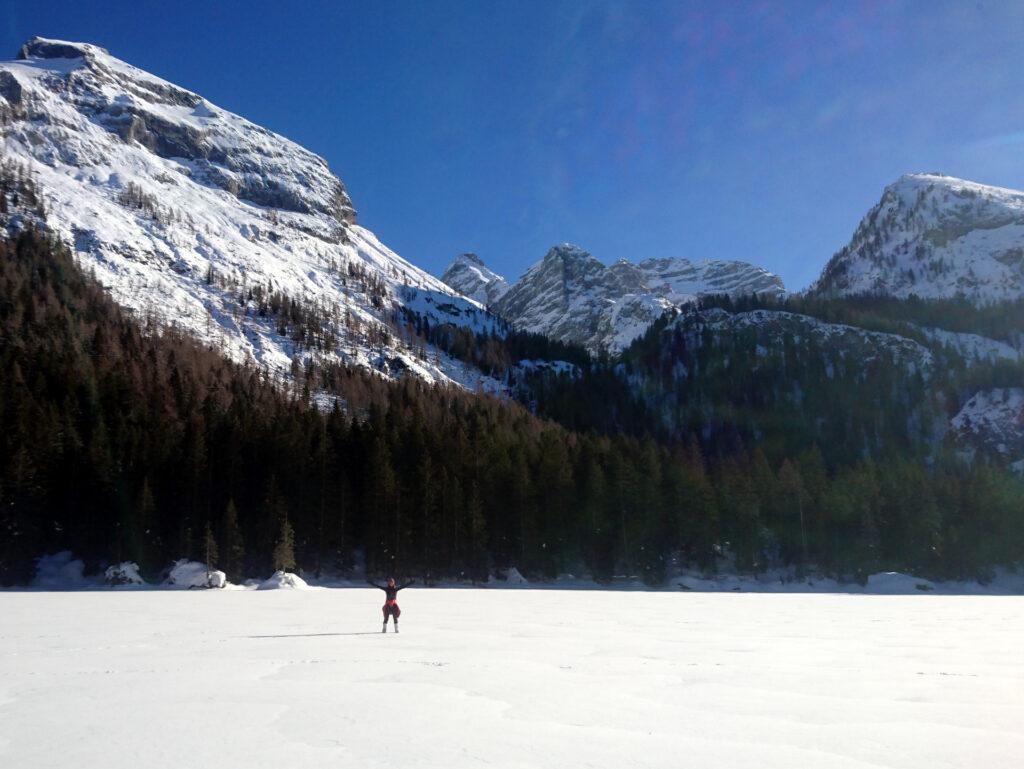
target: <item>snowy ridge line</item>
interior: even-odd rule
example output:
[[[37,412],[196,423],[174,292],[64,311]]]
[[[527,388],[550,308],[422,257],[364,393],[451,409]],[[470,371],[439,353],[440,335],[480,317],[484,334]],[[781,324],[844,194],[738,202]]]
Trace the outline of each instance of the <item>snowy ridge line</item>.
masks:
[[[188,332],[240,362],[250,360],[269,370],[289,373],[294,360],[312,353],[276,327],[274,320],[257,314],[248,293],[257,287],[322,310],[331,317],[337,343],[318,353],[325,359],[373,369],[391,378],[411,373],[428,381],[473,387],[477,378],[462,364],[435,350],[420,359],[398,340],[389,319],[407,302],[434,320],[482,327],[489,323],[481,306],[397,255],[359,224],[343,184],[317,155],[186,90],[123,62],[94,45],[35,38],[22,48],[20,60],[0,63],[0,110],[6,117],[1,129],[6,157],[29,168],[45,200],[49,228],[72,246],[78,260],[130,312]]]
[[[985,360],[990,361],[999,360],[1016,361],[1024,357],[1023,353],[1007,343],[973,333],[949,331],[944,329],[911,324],[913,328],[925,335],[929,340],[952,349],[968,362]]]
[[[918,368],[926,376],[934,364],[933,352],[915,340],[896,334],[870,330],[845,324],[826,322],[814,317],[789,311],[760,309],[733,313],[721,308],[709,308],[702,310],[692,309],[682,313],[670,323],[666,330],[677,327],[685,330],[694,346],[698,343],[702,329],[706,328],[719,332],[733,333],[739,328],[754,328],[763,333],[794,331],[794,342],[798,344],[803,340],[794,330],[813,337],[821,344],[834,344],[844,358],[849,348],[851,339],[860,342],[863,348],[874,350],[874,354],[857,359],[863,363],[870,363],[883,351],[892,354],[896,360]]]

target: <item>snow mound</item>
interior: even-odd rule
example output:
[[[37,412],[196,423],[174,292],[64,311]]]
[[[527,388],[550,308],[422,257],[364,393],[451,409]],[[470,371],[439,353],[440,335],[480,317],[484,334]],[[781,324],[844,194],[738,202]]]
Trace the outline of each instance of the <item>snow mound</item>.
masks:
[[[260,590],[283,589],[305,589],[309,586],[302,578],[295,574],[281,571],[276,571],[273,576],[260,584],[257,589]]]
[[[35,577],[32,583],[33,587],[55,590],[79,588],[89,584],[84,575],[84,561],[75,558],[70,551],[62,551],[55,554],[40,557],[37,561],[37,568]]]
[[[500,569],[497,573],[488,580],[489,584],[497,587],[524,586],[530,585],[528,581],[520,572],[517,567],[512,566],[506,569]]]
[[[934,590],[935,586],[931,581],[898,572],[881,572],[869,576],[865,586],[866,592],[881,594],[908,594],[916,591],[929,592]]]
[[[104,577],[105,583],[111,586],[130,585],[141,585],[145,584],[139,572],[139,566],[133,562],[127,561],[109,567],[105,570]]]
[[[223,571],[213,570],[208,572],[205,564],[185,559],[181,559],[174,564],[168,577],[167,583],[174,586],[188,588],[188,589],[213,587],[218,588],[224,587],[226,583],[226,576]]]

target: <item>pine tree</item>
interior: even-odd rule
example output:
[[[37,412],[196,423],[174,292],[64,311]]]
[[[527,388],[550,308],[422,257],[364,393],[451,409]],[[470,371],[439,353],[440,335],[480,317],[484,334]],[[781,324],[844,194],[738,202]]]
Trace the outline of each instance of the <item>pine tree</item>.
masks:
[[[475,481],[471,483],[466,506],[466,528],[468,536],[468,572],[470,579],[476,582],[486,581],[488,577],[487,552],[487,530],[486,521],[484,517],[478,485]]]
[[[798,558],[798,576],[802,577],[807,564],[808,552],[805,512],[807,496],[799,470],[789,459],[783,461],[778,476],[781,503],[784,512],[796,524],[785,528],[783,534],[784,556],[790,559]]]
[[[159,534],[156,528],[156,509],[148,477],[144,477],[134,504],[135,517],[140,531],[141,545],[139,549],[139,556],[138,565],[143,576],[152,576],[160,567],[159,561],[161,545]]]
[[[212,572],[216,569],[218,558],[218,550],[212,527],[208,520],[205,525],[203,544],[203,549],[206,566],[208,583],[212,581]]]
[[[296,564],[294,548],[295,544],[295,538],[294,531],[286,513],[282,518],[279,537],[273,552],[273,567],[275,571],[287,572],[295,570]]]
[[[244,579],[245,555],[244,541],[238,518],[236,506],[233,500],[229,500],[224,513],[221,526],[221,541],[224,549],[222,564],[225,572],[229,580],[239,583]]]

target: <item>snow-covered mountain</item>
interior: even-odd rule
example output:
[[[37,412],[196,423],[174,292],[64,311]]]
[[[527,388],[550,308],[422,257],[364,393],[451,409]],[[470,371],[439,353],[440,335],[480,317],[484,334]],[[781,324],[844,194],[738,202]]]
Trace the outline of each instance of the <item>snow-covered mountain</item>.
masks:
[[[135,68],[93,45],[35,38],[22,47],[17,60],[0,64],[0,118],[5,160],[25,166],[43,195],[48,225],[72,245],[81,261],[123,306],[166,324],[175,324],[219,347],[235,359],[251,358],[278,372],[309,353],[310,345],[278,312],[283,302],[266,302],[271,294],[316,323],[332,342],[317,354],[395,374],[409,370],[429,380],[477,385],[480,373],[402,336],[402,324],[393,322],[404,307],[437,319],[487,328],[495,321],[479,306],[391,251],[359,224],[345,186],[320,157],[281,136],[214,105],[197,94]]]
[[[581,344],[593,351],[619,352],[646,330],[666,309],[690,302],[700,295],[765,293],[777,296],[784,291],[781,278],[761,268],[742,262],[711,261],[695,262],[680,258],[649,259],[636,263],[620,260],[609,267],[581,248],[567,243],[554,247],[518,281],[490,303],[491,309],[520,328],[562,340]],[[444,275],[464,276],[468,271],[458,257]],[[469,282],[468,278],[449,284],[462,291],[491,284]],[[472,265],[484,275],[481,262],[476,257]]]
[[[1024,192],[983,185],[937,174],[908,174],[886,188],[879,203],[863,218],[850,243],[831,259],[810,292],[828,296],[873,293],[902,297],[945,298],[961,294],[977,304],[1024,297]]]
[[[473,253],[465,253],[456,257],[441,276],[442,281],[459,292],[487,306],[496,303],[510,288],[504,277],[490,270],[479,256]]]

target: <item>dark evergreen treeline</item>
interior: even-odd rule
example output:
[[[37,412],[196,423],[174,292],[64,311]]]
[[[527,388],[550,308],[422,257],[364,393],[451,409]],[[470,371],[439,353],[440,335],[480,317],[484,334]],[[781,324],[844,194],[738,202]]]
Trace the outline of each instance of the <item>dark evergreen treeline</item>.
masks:
[[[959,354],[935,343],[929,345],[930,363],[898,340],[880,340],[853,331],[840,342],[833,333],[816,335],[806,318],[853,325],[854,320],[881,331],[882,320],[870,324],[862,310],[867,298],[853,298],[848,313],[839,300],[828,300],[829,311],[811,315],[815,302],[780,302],[757,298],[710,297],[703,308],[665,313],[613,363],[594,363],[580,368],[577,376],[534,375],[523,382],[523,394],[539,414],[575,429],[653,437],[662,442],[677,442],[696,435],[706,456],[720,457],[757,445],[775,464],[813,445],[820,446],[830,467],[851,464],[863,458],[896,451],[919,462],[931,461],[944,444],[943,428],[971,396],[983,389],[1019,386],[1024,379],[1024,364],[1010,360],[967,361]],[[805,310],[805,318],[780,317],[769,321],[715,329],[699,311],[717,308],[737,313],[759,309]],[[901,328],[901,337],[915,337]]]
[[[673,561],[712,568],[726,553],[742,571],[784,563],[854,578],[882,568],[904,569],[931,576],[983,576],[992,565],[1024,559],[1024,509],[1020,481],[981,462],[970,467],[942,454],[929,465],[897,440],[838,457],[808,431],[789,443],[785,413],[770,431],[763,421],[739,431],[728,446],[711,441],[695,421],[678,437],[574,432],[517,404],[424,384],[410,377],[398,383],[340,366],[310,366],[291,383],[276,382],[173,331],[140,327],[79,269],[66,249],[37,232],[25,231],[0,246],[0,583],[27,582],[38,554],[68,548],[94,565],[135,559],[152,578],[177,558],[214,559],[234,579],[265,575],[283,563],[313,572],[348,569],[479,579],[513,564],[532,577],[584,572],[602,580],[627,572],[658,584]],[[773,400],[754,402],[764,382],[735,383],[736,415],[772,407]],[[335,394],[335,407],[324,412],[309,402],[316,389]],[[534,391],[543,413],[565,393]],[[610,399],[602,405],[625,421],[650,417],[629,414]],[[568,384],[585,378],[584,371],[548,379]],[[710,378],[708,388],[726,388],[726,378]],[[848,408],[822,401],[813,408]]]
[[[481,332],[466,326],[461,326],[450,323],[432,323],[420,314],[405,310],[403,314],[409,336],[470,364],[487,374],[500,380],[506,379],[510,371],[523,360],[562,361],[578,366],[588,366],[593,362],[590,354],[581,346],[552,339],[544,335],[523,331],[506,326],[500,327],[500,332]]]

